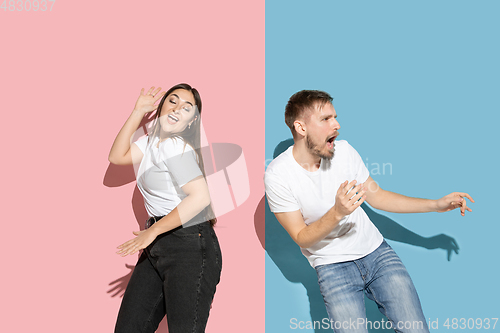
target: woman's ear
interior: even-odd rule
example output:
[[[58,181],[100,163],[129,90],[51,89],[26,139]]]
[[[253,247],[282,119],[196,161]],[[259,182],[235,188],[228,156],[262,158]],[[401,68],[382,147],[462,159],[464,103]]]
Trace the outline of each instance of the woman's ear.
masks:
[[[191,122],[190,121],[189,126],[192,126],[190,125],[198,119],[198,116],[195,116]]]
[[[198,118],[198,116],[195,116],[188,125],[188,128],[191,128],[192,123],[196,121]]]

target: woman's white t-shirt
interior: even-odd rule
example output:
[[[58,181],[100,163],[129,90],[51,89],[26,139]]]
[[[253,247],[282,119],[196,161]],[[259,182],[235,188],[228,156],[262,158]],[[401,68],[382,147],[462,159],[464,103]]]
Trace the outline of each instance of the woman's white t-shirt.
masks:
[[[159,143],[159,137],[152,138],[152,142],[148,143],[148,137],[146,136],[135,142],[144,155],[142,159],[136,176],[137,180],[137,185],[144,198],[145,206],[149,216],[163,216],[169,214],[186,196],[182,189],[185,184],[202,174],[198,164],[196,154],[192,147],[181,138],[169,138]]]

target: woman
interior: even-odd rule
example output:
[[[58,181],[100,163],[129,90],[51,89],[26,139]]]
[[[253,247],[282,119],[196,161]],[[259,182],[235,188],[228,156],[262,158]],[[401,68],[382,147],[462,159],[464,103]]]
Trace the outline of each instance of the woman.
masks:
[[[144,249],[134,270],[124,295],[114,332],[155,332],[166,313],[169,333],[204,332],[215,290],[220,278],[222,261],[218,241],[213,229],[215,222],[210,205],[210,197],[204,175],[203,163],[200,151],[200,131],[201,101],[198,91],[187,84],[179,84],[164,92],[153,87],[146,93],[142,90],[132,113],[118,134],[109,154],[109,161],[114,164],[125,165],[140,163],[137,175],[137,184],[144,197],[146,209],[150,217],[147,221],[145,230],[133,233],[137,236],[119,246],[117,253],[123,256],[130,255]],[[156,118],[148,136],[130,145],[130,139],[138,128],[145,115],[157,109]],[[158,107],[154,104],[159,100]]]

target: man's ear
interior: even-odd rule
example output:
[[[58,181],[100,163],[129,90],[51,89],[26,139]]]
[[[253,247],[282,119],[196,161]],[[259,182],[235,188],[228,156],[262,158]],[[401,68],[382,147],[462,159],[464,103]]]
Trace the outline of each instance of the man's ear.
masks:
[[[305,136],[306,134],[306,127],[304,122],[300,120],[295,120],[293,124],[295,129],[296,133],[302,136]]]

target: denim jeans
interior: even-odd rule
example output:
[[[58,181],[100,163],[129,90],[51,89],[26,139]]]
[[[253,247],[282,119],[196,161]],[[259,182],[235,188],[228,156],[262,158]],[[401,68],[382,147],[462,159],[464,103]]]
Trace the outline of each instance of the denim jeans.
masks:
[[[153,243],[145,249],[139,259],[126,289],[119,312],[115,328],[115,333],[136,333],[155,332],[162,319],[166,314],[169,333],[205,332],[206,325],[211,305],[221,273],[222,263],[220,247],[215,232],[208,221],[200,224],[184,228],[180,227],[158,236]]]
[[[391,247],[384,241],[376,250],[362,258],[352,261],[317,266],[316,269],[320,288],[330,320],[330,327],[336,332],[366,332],[373,327],[391,328],[398,332],[429,332],[427,325],[416,290],[406,269],[400,259]],[[375,323],[367,321],[364,300],[364,292],[372,300],[376,302],[381,313],[387,317],[389,321]]]

